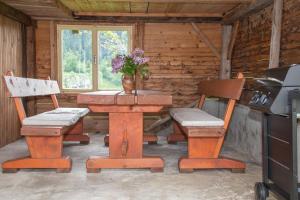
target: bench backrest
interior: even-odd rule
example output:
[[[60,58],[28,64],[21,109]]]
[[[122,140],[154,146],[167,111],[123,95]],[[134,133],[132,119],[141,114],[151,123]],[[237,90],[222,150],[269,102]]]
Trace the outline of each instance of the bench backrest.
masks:
[[[9,71],[3,76],[3,80],[10,95],[14,100],[15,105],[18,113],[19,118],[22,124],[23,119],[26,118],[26,114],[22,99],[24,97],[41,96],[50,95],[54,106],[56,108],[60,107],[59,106],[56,96],[56,94],[60,94],[60,90],[57,81],[50,80],[50,77],[48,77],[48,80],[34,79],[29,78],[15,77],[11,71]]]
[[[242,73],[239,73],[237,79],[223,80],[211,80],[201,81],[199,85],[199,89],[201,96],[198,106],[200,108],[202,108],[204,104],[206,97],[210,97],[210,96],[229,99],[224,117],[224,127],[225,131],[227,131],[234,108],[237,100],[239,100],[245,83],[245,81],[244,77]]]
[[[40,96],[58,94],[60,93],[60,90],[57,81],[49,80],[44,80],[36,79],[26,78],[11,76],[4,76],[4,79],[8,90],[12,98],[13,97],[23,97],[36,96]]]
[[[206,95],[207,97],[211,96],[214,97],[218,97],[222,98],[239,100],[241,95],[242,91],[245,81],[245,79],[240,78],[240,79],[220,80],[213,80],[201,81],[199,84],[199,90],[200,94]]]

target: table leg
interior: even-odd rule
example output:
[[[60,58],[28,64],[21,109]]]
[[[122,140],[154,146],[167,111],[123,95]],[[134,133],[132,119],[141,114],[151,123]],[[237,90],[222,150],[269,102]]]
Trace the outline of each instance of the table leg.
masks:
[[[145,134],[144,132],[143,138],[143,142],[145,142],[149,144],[149,145],[156,144],[157,144],[158,140],[158,139],[157,135],[153,134]],[[109,134],[106,134],[104,138],[104,143],[107,148],[109,145]]]
[[[158,157],[143,157],[143,113],[131,112],[133,113],[109,113],[109,131],[110,135],[109,140],[109,157],[91,157],[88,159],[86,164],[88,172],[97,172],[98,169],[107,168],[149,168],[152,172],[162,171],[164,166],[164,162],[162,158]]]

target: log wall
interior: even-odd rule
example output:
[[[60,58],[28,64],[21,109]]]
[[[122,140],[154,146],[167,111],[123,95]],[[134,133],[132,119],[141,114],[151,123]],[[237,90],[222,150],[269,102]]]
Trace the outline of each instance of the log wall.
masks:
[[[192,102],[198,97],[197,89],[197,85],[200,80],[209,78],[214,79],[218,78],[220,61],[207,46],[206,44],[199,39],[193,30],[191,24],[145,24],[144,47],[146,55],[150,57],[150,66],[151,78],[144,82],[144,89],[162,90],[173,95],[173,106],[183,106]],[[217,24],[198,24],[198,26],[216,47],[220,52],[221,44],[221,26]]]
[[[0,70],[1,76],[9,70],[13,70],[16,75],[22,76],[22,28],[21,24],[10,19],[0,15]],[[5,87],[2,81],[0,81],[0,147],[14,141],[20,137],[20,124],[14,104],[12,99],[8,97]]]
[[[267,8],[244,19],[241,22],[234,49],[232,61],[232,76],[234,76],[237,72],[242,71],[248,76],[253,77],[257,77],[262,75],[269,65],[270,43],[271,35],[272,13],[272,5]],[[285,66],[296,63],[300,63],[300,2],[297,0],[285,0],[283,10],[282,36],[281,43],[280,66]]]
[[[283,18],[282,31],[281,50],[280,63],[283,65],[287,65],[291,64],[298,63],[300,64],[300,1],[298,0],[284,0],[284,7]]]

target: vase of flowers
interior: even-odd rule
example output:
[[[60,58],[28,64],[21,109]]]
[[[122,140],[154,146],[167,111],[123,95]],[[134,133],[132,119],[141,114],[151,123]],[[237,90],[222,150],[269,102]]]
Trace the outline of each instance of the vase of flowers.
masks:
[[[144,51],[140,49],[136,48],[130,55],[118,55],[113,59],[112,60],[112,72],[115,73],[121,73],[122,75],[122,83],[124,91],[127,94],[132,94],[132,91],[136,89],[136,76],[140,76],[142,80],[143,79],[148,79],[149,77],[149,73],[148,66],[149,58],[144,56]]]

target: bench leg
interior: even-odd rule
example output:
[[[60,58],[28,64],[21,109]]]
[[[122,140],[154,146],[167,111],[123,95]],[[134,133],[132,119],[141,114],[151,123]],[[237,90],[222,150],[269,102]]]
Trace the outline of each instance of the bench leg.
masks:
[[[2,163],[2,167],[3,173],[7,173],[16,172],[20,169],[56,169],[58,173],[59,172],[69,172],[71,171],[72,163],[70,158],[68,157],[57,158],[49,159],[41,159],[43,158],[36,159],[29,157],[24,157],[26,158],[21,158],[13,160],[5,161],[7,162]]]
[[[187,172],[185,171],[191,172],[195,169],[230,169],[234,172],[240,172],[245,171],[246,165],[244,162],[228,158],[224,158],[219,156],[220,150],[224,141],[224,137],[188,137],[188,157],[179,159],[179,171],[182,172]]]
[[[70,172],[72,165],[71,159],[67,156],[62,157],[63,145],[63,136],[26,136],[26,140],[30,154],[30,156],[13,160],[5,161],[7,162],[2,163],[2,168],[4,173],[7,172],[11,172],[16,171],[20,169],[57,169],[58,172]]]
[[[179,161],[179,168],[180,172],[182,172],[197,169],[229,169],[235,172],[239,171],[240,172],[245,172],[246,165],[244,162],[232,159],[226,158],[181,158]]]
[[[186,138],[184,134],[180,128],[180,126],[175,122],[173,122],[173,133],[168,136],[167,139],[168,144],[177,144],[177,142],[187,141],[186,140]]]
[[[79,120],[74,127],[68,131],[68,133],[64,135],[64,141],[76,142],[80,142],[80,144],[89,144],[90,140],[90,139],[87,133],[83,133],[83,119]]]

